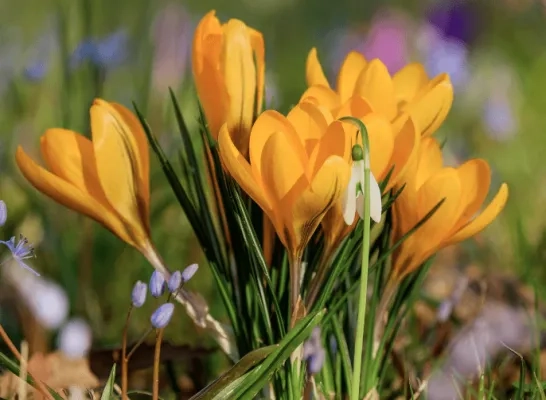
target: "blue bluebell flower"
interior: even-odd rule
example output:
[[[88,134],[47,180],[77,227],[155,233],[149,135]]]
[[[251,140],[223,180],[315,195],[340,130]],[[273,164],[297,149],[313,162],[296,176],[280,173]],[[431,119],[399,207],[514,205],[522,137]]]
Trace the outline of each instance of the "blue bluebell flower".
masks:
[[[24,260],[35,257],[34,250],[33,246],[29,243],[27,238],[22,235],[20,235],[18,240],[16,244],[15,237],[13,237],[7,241],[0,240],[0,243],[5,245],[9,249],[14,260],[22,267],[33,273],[38,276],[40,274],[25,263]]]
[[[141,307],[145,302],[146,301],[147,287],[146,283],[145,283],[141,281],[137,281],[134,286],[132,292],[132,305],[137,308]]]
[[[167,285],[170,292],[172,293],[176,293],[180,287],[182,283],[182,273],[179,271],[175,271],[171,276],[168,281]]]
[[[156,270],[157,271],[154,271],[152,275],[149,284],[151,295],[157,298],[163,295],[163,294],[165,290],[165,280],[164,275]]]
[[[190,265],[184,269],[181,275],[182,278],[182,282],[185,283],[187,282],[194,276],[198,269],[198,265],[199,264],[195,263]]]
[[[158,307],[154,312],[151,317],[151,323],[154,328],[159,329],[165,328],[171,320],[174,310],[174,304],[170,303],[165,303]]]

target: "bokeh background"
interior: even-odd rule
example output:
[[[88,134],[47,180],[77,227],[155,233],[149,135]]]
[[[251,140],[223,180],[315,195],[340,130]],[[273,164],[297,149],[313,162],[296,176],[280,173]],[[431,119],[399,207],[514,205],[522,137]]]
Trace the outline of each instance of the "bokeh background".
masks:
[[[22,0],[0,2],[0,197],[8,204],[8,222],[2,229],[3,239],[23,233],[35,244],[37,257],[29,263],[43,274],[38,281],[2,269],[0,318],[15,339],[26,336],[33,351],[47,351],[56,348],[59,329],[74,317],[89,324],[94,349],[118,346],[133,283],[138,279],[146,281],[152,270],[143,257],[98,225],[40,195],[22,177],[14,163],[14,151],[19,145],[39,160],[39,136],[49,127],[64,127],[89,135],[88,112],[92,99],[98,96],[130,106],[133,100],[144,113],[174,163],[182,146],[173,119],[167,88],[173,88],[191,125],[197,125],[196,103],[191,74],[191,41],[196,22],[212,8],[222,21],[237,17],[264,34],[266,45],[266,106],[288,111],[305,89],[305,61],[310,48],[315,47],[332,83],[347,51],[357,50],[369,58],[380,58],[393,74],[407,62],[422,61],[430,75],[449,72],[456,91],[453,108],[437,136],[446,140],[445,153],[449,164],[478,156],[487,159],[493,169],[492,192],[504,181],[510,185],[509,203],[498,219],[479,236],[442,256],[436,269],[446,265],[457,269],[471,262],[484,270],[509,272],[522,281],[546,288],[546,214],[543,209],[546,202],[546,2],[538,0],[421,0],[375,1],[338,0],[333,3],[307,0],[190,0],[186,1],[164,0]],[[159,250],[173,270],[203,260],[202,253],[152,154],[152,231]],[[179,312],[165,334],[174,344],[211,345]],[[189,285],[207,299],[214,315],[222,317],[223,311],[205,263]],[[135,340],[147,328],[150,313],[159,303],[150,302],[135,315],[129,334]],[[213,374],[222,366],[222,356],[205,357],[203,368]]]

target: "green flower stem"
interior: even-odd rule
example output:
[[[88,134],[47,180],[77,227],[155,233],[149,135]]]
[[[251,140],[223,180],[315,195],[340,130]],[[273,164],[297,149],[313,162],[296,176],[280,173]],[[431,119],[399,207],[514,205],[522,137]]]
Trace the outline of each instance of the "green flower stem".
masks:
[[[360,289],[358,308],[357,327],[355,339],[352,385],[350,395],[351,400],[360,400],[360,395],[359,390],[360,386],[362,367],[363,346],[365,326],[366,308],[368,279],[369,263],[370,239],[370,170],[368,148],[366,148],[366,156],[364,162],[364,202],[363,239],[362,264],[361,270]],[[365,390],[369,390],[366,386]]]

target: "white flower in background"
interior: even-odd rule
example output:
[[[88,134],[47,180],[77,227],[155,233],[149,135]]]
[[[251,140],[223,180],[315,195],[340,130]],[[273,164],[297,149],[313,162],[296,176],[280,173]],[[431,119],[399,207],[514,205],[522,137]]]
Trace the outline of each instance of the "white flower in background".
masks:
[[[58,340],[58,349],[63,352],[66,357],[73,358],[80,358],[86,356],[92,344],[92,333],[88,324],[83,319],[75,318],[65,324],[59,333]]]
[[[508,93],[503,93],[498,95],[494,95],[489,99],[486,102],[483,108],[483,120],[488,136],[495,140],[504,141],[513,137],[516,133],[518,127],[515,119],[514,110]]]

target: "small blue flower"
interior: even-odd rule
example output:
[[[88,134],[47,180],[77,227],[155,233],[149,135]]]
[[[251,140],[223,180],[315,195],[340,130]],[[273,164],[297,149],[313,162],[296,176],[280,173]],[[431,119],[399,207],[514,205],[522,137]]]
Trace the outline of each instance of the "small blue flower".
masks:
[[[151,323],[153,327],[157,329],[161,329],[167,326],[171,319],[174,311],[174,304],[170,303],[165,303],[158,307],[154,312],[151,317]]]
[[[164,276],[161,272],[157,271],[154,271],[151,277],[149,285],[151,294],[153,296],[157,298],[163,295],[165,288],[165,280]]]
[[[49,67],[48,63],[42,60],[28,65],[24,68],[23,74],[26,79],[31,82],[36,82],[40,81],[44,78],[48,71]]]
[[[175,271],[171,276],[167,283],[169,291],[174,294],[176,292],[177,292],[182,282],[182,273],[179,271]]]
[[[145,303],[147,291],[147,284],[141,281],[137,281],[134,286],[132,292],[132,303],[134,307],[139,308]]]
[[[128,47],[129,37],[126,31],[118,31],[101,40],[87,39],[80,43],[73,52],[70,58],[69,63],[70,68],[74,69],[78,67],[82,64],[89,61],[99,68],[106,69],[117,67],[123,63],[128,57]]]
[[[0,227],[4,225],[7,219],[7,207],[4,201],[0,200]]]
[[[187,282],[194,276],[198,269],[198,264],[196,263],[194,263],[185,268],[182,273],[182,282],[185,283]]]
[[[310,338],[304,343],[303,350],[303,357],[307,363],[307,369],[309,374],[313,375],[319,372],[325,360],[326,354],[321,342],[321,336],[320,327],[315,327],[312,332]]]
[[[10,251],[14,260],[22,267],[33,273],[38,276],[40,275],[23,261],[30,258],[35,257],[34,249],[30,243],[29,245],[28,239],[22,235],[19,236],[19,241],[15,244],[15,237],[13,237],[7,241],[0,241],[0,243],[5,245]]]

